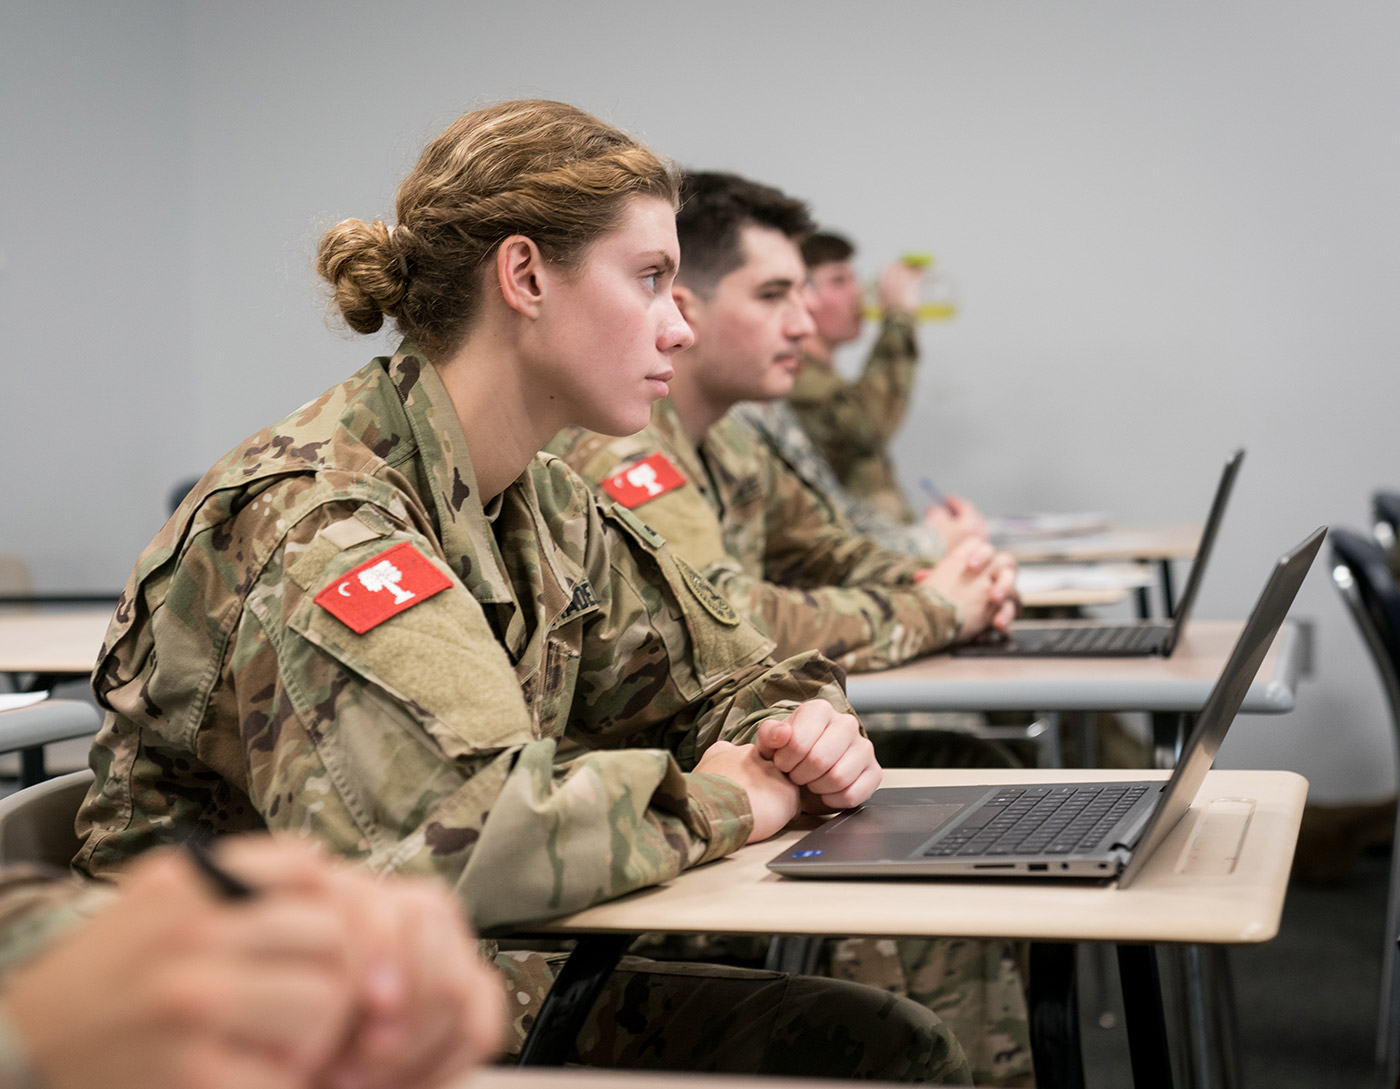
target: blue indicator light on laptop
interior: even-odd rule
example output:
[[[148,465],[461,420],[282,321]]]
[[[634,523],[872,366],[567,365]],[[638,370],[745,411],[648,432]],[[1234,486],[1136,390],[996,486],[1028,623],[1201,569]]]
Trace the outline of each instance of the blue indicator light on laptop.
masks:
[[[823,855],[824,849],[810,849],[801,851],[794,852],[793,858],[808,858]]]

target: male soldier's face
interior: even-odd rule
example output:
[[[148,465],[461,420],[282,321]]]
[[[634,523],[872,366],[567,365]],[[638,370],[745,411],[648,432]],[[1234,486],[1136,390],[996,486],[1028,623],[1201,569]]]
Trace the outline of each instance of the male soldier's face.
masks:
[[[684,313],[695,334],[695,345],[677,364],[683,368],[694,368],[695,384],[711,404],[727,406],[744,400],[766,401],[781,398],[791,390],[799,366],[799,340],[816,329],[802,297],[806,272],[797,246],[780,231],[751,224],[741,229],[740,241],[746,261],[722,278],[707,299],[686,291]]]
[[[651,405],[666,394],[673,375],[672,356],[694,340],[672,297],[672,285],[680,257],[674,213],[669,203],[655,197],[632,198],[617,228],[595,241],[575,268],[545,272],[551,287],[547,312],[531,344],[529,381],[543,399],[557,408],[561,426],[574,423],[608,435],[633,434],[648,424]]]
[[[847,343],[860,337],[863,321],[863,306],[862,291],[852,261],[829,261],[810,268],[805,295],[819,337],[831,345]]]

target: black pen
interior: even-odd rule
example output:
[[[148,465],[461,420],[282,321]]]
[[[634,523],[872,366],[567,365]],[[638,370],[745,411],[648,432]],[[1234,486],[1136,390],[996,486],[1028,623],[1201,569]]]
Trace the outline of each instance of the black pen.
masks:
[[[930,478],[923,476],[920,480],[920,485],[935,505],[942,507],[946,510],[951,510],[948,505],[946,496],[934,486]]]
[[[196,835],[186,839],[183,845],[191,860],[209,881],[220,898],[228,900],[240,900],[254,898],[257,894],[257,889],[226,871],[214,861],[203,838]]]

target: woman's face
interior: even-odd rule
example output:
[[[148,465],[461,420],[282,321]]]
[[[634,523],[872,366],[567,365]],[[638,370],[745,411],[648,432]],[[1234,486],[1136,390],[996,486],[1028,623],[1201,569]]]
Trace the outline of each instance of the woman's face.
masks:
[[[617,227],[591,244],[578,264],[569,270],[550,265],[546,274],[548,287],[534,346],[532,376],[544,407],[561,420],[611,435],[631,434],[648,425],[651,404],[667,394],[674,354],[690,346],[694,337],[673,301],[671,287],[680,258],[673,210],[664,199],[637,196],[629,201]]]

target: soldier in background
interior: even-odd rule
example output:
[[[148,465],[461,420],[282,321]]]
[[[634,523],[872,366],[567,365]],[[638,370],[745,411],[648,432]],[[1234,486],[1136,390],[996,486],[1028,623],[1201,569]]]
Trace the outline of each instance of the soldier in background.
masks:
[[[634,509],[775,642],[781,655],[816,648],[852,672],[882,668],[946,648],[993,625],[1005,627],[1014,613],[1014,562],[979,539],[962,540],[940,563],[891,551],[862,536],[748,431],[725,416],[739,401],[779,399],[790,390],[797,368],[799,339],[814,329],[802,293],[806,273],[795,241],[811,226],[805,205],[773,189],[725,173],[686,173],[678,223],[684,260],[676,289],[677,303],[698,337],[680,359],[669,397],[655,403],[647,429],[621,438],[573,427],[562,431],[548,447],[623,508]]]
[[[377,879],[366,871],[332,863],[308,842],[238,836],[217,846],[215,864],[257,895],[232,901],[184,854],[158,851],[136,863],[117,888],[9,867],[0,878],[0,1086],[54,1089],[184,1089],[191,1085],[302,1089],[352,1083],[364,1089],[432,1089],[459,1078],[498,1051],[506,1021],[498,975],[477,956],[456,902],[437,881]]]
[[[959,542],[939,564],[893,552],[862,536],[751,433],[725,415],[741,399],[780,399],[791,388],[800,338],[814,329],[802,292],[806,272],[796,242],[811,226],[805,205],[770,187],[729,174],[686,172],[677,222],[683,261],[674,292],[682,313],[695,332],[695,344],[679,356],[671,396],[653,406],[650,427],[621,439],[575,427],[563,430],[549,446],[624,509],[633,509],[789,654],[815,646],[853,672],[879,668],[935,651],[1012,618],[1015,565],[977,538]],[[859,939],[828,949],[830,974],[916,997],[950,1022],[965,1047],[977,1084],[1023,1084],[1030,1076],[1029,1034],[1016,950],[1007,942],[882,942]],[[986,743],[958,732],[898,736],[917,745],[922,767],[1006,761]]]
[[[514,929],[668,879],[781,829],[802,808],[846,808],[869,798],[881,776],[870,745],[844,698],[839,668],[811,652],[775,663],[764,639],[631,512],[598,504],[583,481],[539,448],[566,423],[622,434],[640,428],[672,376],[671,358],[693,339],[670,294],[678,260],[675,173],[623,132],[563,103],[525,100],[465,114],[430,144],[398,191],[396,224],[346,219],[322,238],[317,264],[350,328],[372,334],[390,317],[406,342],[234,450],[204,475],[141,558],[123,593],[94,673],[94,690],[109,712],[91,753],[97,779],[79,815],[79,871],[106,875],[191,826],[217,833],[260,827],[298,830],[379,871],[437,876],[459,890],[479,929]],[[584,1026],[571,1059],[605,1065],[967,1082],[967,1065],[952,1034],[924,1008],[859,985],[758,972],[624,961]],[[517,1049],[552,983],[558,959],[526,951],[501,955]]]
[[[935,556],[970,536],[987,537],[986,520],[969,501],[951,494],[928,506],[921,517],[917,516],[899,486],[888,446],[906,416],[919,357],[916,330],[919,285],[925,270],[898,259],[884,268],[878,285],[883,324],[859,377],[849,382],[834,369],[834,351],[860,337],[864,321],[864,297],[852,260],[854,248],[848,240],[834,233],[813,232],[800,244],[809,275],[805,296],[816,328],[803,338],[800,367],[788,401],[797,420],[853,499],[897,524],[925,526],[943,541]]]

